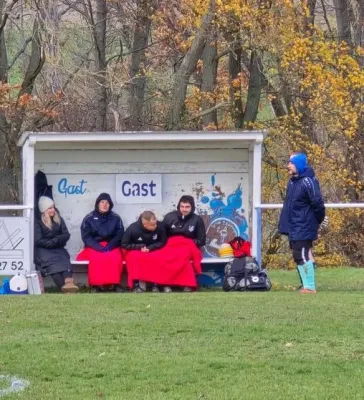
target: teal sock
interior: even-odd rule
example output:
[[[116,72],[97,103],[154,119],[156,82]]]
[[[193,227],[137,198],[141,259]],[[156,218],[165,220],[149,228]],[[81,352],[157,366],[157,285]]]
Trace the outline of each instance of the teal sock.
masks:
[[[300,279],[302,283],[303,288],[306,288],[307,284],[307,277],[306,272],[304,266],[305,265],[299,265],[298,264],[297,269],[299,273]]]
[[[308,286],[307,288],[311,290],[316,290],[315,277],[315,268],[314,264],[310,261],[308,261],[305,265],[307,269],[307,282]]]
[[[299,265],[298,267],[302,280],[304,289],[315,290],[316,290],[315,279],[315,270],[314,265],[311,260],[302,265]]]

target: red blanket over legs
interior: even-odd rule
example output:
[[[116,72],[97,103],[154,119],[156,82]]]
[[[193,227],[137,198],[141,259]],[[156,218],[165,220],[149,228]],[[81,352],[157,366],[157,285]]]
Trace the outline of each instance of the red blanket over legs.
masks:
[[[197,288],[196,275],[201,273],[201,262],[202,256],[201,252],[192,240],[180,236],[170,237],[165,247],[159,250],[153,251],[149,253],[144,253],[138,250],[126,251],[126,262],[128,273],[128,285],[132,288],[134,280],[140,280],[165,285],[187,286]]]
[[[90,248],[84,248],[78,255],[76,259],[78,261],[89,261],[88,274],[88,281],[90,286],[116,285],[120,284],[123,266],[121,249],[119,248],[114,249],[109,252],[102,253]],[[105,246],[108,243],[100,243]]]

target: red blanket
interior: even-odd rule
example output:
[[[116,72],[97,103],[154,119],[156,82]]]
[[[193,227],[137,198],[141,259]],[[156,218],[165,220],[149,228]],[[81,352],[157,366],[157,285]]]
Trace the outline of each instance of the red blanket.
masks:
[[[193,288],[197,288],[196,275],[201,273],[201,262],[202,256],[201,252],[192,240],[179,236],[169,238],[166,246],[159,250],[153,251],[149,253],[144,253],[139,250],[126,251],[126,264],[128,272],[128,284],[131,288],[134,280],[140,280],[165,285],[187,286]]]
[[[84,248],[78,255],[76,259],[78,261],[89,261],[88,272],[88,281],[90,286],[98,286],[120,284],[122,274],[123,264],[121,249],[119,248],[114,249],[109,252],[99,252],[91,248]],[[103,241],[102,245],[105,246],[107,243]]]

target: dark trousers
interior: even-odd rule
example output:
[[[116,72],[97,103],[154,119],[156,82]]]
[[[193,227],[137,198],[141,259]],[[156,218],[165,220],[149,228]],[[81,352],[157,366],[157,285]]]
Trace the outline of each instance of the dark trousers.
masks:
[[[297,241],[290,241],[290,249],[291,247],[293,257],[296,264],[297,265],[303,265],[310,260],[310,258],[309,254],[311,249],[312,249],[313,243],[311,240],[299,240]]]
[[[72,271],[68,271],[68,270],[60,273],[52,274],[51,276],[54,282],[58,288],[61,288],[65,283],[65,279],[68,278],[72,278]]]

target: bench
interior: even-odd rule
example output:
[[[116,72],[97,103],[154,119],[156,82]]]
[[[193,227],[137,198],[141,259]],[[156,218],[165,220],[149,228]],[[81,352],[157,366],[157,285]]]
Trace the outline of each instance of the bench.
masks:
[[[198,281],[199,285],[204,286],[221,286],[222,284],[225,264],[231,261],[234,258],[225,258],[221,259],[215,258],[216,259],[203,258],[201,263],[207,267],[207,269],[203,269],[202,274],[198,277]],[[88,267],[89,261],[81,261],[71,260],[71,264],[75,266],[84,267]],[[85,270],[81,271],[74,271],[74,273],[79,274],[85,274]],[[123,282],[124,286],[126,285],[125,276],[124,274]],[[87,281],[87,276],[82,277],[85,282]],[[210,265],[214,263],[214,268]],[[124,267],[125,265],[125,261],[123,261]],[[209,268],[208,263],[210,266]]]
[[[203,264],[225,264],[231,261],[232,261],[233,258],[215,259],[203,258],[201,262]],[[81,261],[71,260],[71,264],[74,265],[83,265],[88,266],[89,262],[87,261]],[[125,265],[125,261],[123,261],[123,265]]]

